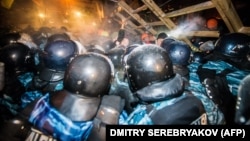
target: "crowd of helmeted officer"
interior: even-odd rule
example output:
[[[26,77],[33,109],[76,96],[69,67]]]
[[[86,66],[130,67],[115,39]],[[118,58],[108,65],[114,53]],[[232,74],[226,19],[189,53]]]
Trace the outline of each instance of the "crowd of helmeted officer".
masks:
[[[41,28],[37,31],[30,33],[26,31],[7,32],[1,35],[0,40],[0,123],[0,140],[24,140],[28,141],[43,140],[56,140],[60,141],[75,140],[100,141],[106,140],[106,125],[250,125],[250,119],[250,94],[249,90],[250,82],[250,66],[249,53],[250,37],[242,33],[229,33],[225,34],[214,41],[208,41],[203,43],[195,50],[183,41],[173,37],[169,37],[166,33],[160,33],[156,42],[140,42],[123,45],[121,40],[112,40],[98,44],[86,45],[72,36],[69,31],[51,32],[50,28]]]

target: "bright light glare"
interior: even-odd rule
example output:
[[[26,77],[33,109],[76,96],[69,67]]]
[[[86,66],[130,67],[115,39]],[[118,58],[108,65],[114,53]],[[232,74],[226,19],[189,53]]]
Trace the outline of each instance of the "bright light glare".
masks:
[[[12,53],[11,58],[16,59],[17,55],[16,57],[16,54],[13,54]]]
[[[63,56],[64,54],[64,52],[63,51],[59,51],[57,52],[58,56]]]
[[[94,21],[92,24],[93,26],[97,26],[97,25]]]
[[[45,18],[45,14],[41,13],[40,13],[37,15],[41,18]]]
[[[77,17],[81,17],[82,15],[82,13],[78,11],[75,11],[75,16]]]

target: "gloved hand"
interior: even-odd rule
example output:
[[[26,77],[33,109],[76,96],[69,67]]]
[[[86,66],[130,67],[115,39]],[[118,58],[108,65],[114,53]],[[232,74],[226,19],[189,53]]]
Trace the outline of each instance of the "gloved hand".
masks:
[[[199,77],[201,84],[206,78],[215,79],[216,73],[216,72],[217,71],[208,69],[200,67],[199,67],[197,71],[197,73]]]
[[[213,102],[219,106],[221,106],[223,101],[222,101],[220,92],[218,91],[218,87],[216,87],[216,81],[214,79],[206,78],[203,83],[205,87],[207,96],[211,99],[212,99]]]
[[[221,94],[218,89],[216,79],[215,81],[216,75],[216,71],[214,70],[212,70],[204,68],[199,67],[197,71],[197,73],[201,82],[204,86],[205,87],[207,96],[216,104],[219,106],[222,104],[221,95]]]

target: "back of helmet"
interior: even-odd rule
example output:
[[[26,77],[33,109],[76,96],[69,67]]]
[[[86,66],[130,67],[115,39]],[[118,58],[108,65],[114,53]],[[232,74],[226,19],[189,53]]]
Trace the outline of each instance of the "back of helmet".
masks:
[[[102,94],[107,94],[110,88],[112,80],[114,76],[114,67],[110,59],[107,57],[101,54],[91,52],[89,53],[81,54],[74,58],[68,67],[65,73],[64,80],[64,88],[72,93],[84,96],[91,97],[98,97],[104,95]]]

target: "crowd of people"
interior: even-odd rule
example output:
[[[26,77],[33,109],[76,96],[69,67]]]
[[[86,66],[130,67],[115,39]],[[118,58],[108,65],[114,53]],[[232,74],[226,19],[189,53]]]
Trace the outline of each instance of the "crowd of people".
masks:
[[[91,44],[85,44],[66,30],[53,32],[48,28],[41,28],[37,31],[20,31],[1,34],[0,42],[0,140],[24,140],[28,141],[41,140],[51,140],[66,141],[70,140],[81,141],[106,141],[106,125],[250,125],[250,106],[248,101],[250,97],[248,88],[250,77],[250,51],[250,36],[242,33],[227,33],[212,41],[208,40],[199,46],[199,51],[195,51],[186,43],[179,39],[169,36],[164,31],[154,37],[148,33],[142,33],[140,42],[129,42],[122,28],[115,40],[95,42]]]

